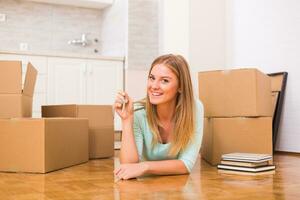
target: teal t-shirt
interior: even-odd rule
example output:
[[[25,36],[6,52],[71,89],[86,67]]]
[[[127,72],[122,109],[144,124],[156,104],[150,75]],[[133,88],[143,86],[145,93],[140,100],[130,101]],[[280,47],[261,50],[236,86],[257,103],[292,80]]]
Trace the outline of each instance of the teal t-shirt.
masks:
[[[153,136],[150,129],[147,121],[145,109],[135,105],[136,110],[134,113],[134,132],[135,140],[140,161],[145,161],[170,160],[177,159],[182,161],[190,173],[196,161],[200,148],[202,140],[203,132],[204,111],[202,103],[198,100],[195,100],[196,116],[196,125],[194,137],[193,141],[188,145],[186,149],[178,153],[178,155],[171,157],[168,156],[168,152],[170,148],[171,144],[169,143],[165,144],[159,143],[152,148],[152,140]]]

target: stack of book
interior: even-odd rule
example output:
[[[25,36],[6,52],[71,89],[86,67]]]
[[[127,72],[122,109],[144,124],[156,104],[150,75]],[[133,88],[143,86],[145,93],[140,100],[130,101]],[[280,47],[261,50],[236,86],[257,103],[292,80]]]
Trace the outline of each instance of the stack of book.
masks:
[[[231,154],[226,154],[222,155],[222,159],[220,164],[218,166],[219,172],[223,173],[238,174],[247,174],[251,175],[268,174],[273,174],[275,171],[275,166],[269,163],[272,161],[272,155],[264,154],[242,153],[229,153]]]

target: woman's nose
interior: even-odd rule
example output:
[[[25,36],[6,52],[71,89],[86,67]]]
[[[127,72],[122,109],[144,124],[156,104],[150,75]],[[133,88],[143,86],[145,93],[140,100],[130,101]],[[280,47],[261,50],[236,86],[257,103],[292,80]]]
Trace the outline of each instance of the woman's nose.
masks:
[[[156,89],[160,88],[159,87],[159,82],[155,80],[155,82],[154,80],[151,84],[151,88]]]

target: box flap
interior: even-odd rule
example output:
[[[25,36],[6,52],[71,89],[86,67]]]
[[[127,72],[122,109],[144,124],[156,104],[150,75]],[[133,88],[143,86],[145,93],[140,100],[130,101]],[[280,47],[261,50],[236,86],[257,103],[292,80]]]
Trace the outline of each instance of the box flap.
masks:
[[[22,66],[20,61],[0,61],[0,93],[3,94],[21,94],[22,90]]]
[[[37,70],[33,67],[31,63],[28,63],[27,68],[27,70],[24,84],[23,93],[24,94],[28,96],[33,96],[34,90],[35,85],[37,76]]]

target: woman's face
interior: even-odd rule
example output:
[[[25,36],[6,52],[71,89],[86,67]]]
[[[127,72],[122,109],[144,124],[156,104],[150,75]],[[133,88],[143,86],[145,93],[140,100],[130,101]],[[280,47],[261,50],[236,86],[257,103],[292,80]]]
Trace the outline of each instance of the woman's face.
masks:
[[[168,67],[163,64],[156,64],[152,69],[148,78],[147,89],[148,94],[149,98],[151,104],[155,104],[156,105],[175,102],[178,90],[179,84],[178,78],[176,76]]]

